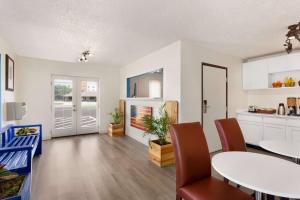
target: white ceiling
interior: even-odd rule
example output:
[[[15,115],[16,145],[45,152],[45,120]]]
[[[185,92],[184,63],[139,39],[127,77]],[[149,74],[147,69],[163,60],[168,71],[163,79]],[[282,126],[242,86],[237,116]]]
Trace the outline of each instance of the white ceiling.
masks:
[[[0,0],[0,35],[11,43],[18,55],[72,62],[76,62],[81,52],[90,49],[95,55],[91,61],[104,64],[120,66],[130,62],[153,51],[180,39],[191,40],[218,51],[244,58],[283,50],[284,35],[287,31],[287,26],[300,21],[300,0],[294,0],[21,0]]]

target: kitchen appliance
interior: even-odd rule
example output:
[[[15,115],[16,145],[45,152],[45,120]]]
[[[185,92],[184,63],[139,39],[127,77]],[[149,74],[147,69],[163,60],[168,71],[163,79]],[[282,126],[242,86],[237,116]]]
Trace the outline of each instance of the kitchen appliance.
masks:
[[[250,105],[248,108],[248,112],[252,112],[255,113],[256,111],[256,106]]]
[[[285,108],[284,103],[280,103],[278,107],[277,114],[280,115],[285,115]]]
[[[296,114],[300,116],[300,97],[297,98],[296,107]]]
[[[287,100],[287,115],[296,115],[296,101],[297,101],[296,97],[288,97]]]

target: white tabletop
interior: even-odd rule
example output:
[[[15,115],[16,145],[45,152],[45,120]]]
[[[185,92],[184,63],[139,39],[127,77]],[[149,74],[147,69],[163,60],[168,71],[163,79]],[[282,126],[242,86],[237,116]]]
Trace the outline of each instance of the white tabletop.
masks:
[[[212,159],[212,165],[216,171],[224,177],[240,185],[253,190],[264,193],[277,196],[291,198],[300,198],[300,166],[292,162],[288,161],[275,157],[261,154],[246,152],[224,152],[215,155]]]
[[[272,152],[282,155],[290,157],[299,159],[300,157],[300,142],[287,141],[277,140],[264,140],[259,143],[260,146],[265,149]]]

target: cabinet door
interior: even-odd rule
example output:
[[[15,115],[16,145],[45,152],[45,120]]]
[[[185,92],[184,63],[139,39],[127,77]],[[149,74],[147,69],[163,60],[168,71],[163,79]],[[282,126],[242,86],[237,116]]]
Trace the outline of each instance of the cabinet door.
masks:
[[[239,124],[243,134],[244,138],[246,142],[247,143],[255,145],[259,145],[259,143],[262,139],[263,131],[263,125],[260,123],[251,122],[245,121],[239,121]]]
[[[280,55],[282,56],[277,56],[269,58],[267,60],[269,72],[270,73],[282,72],[287,70],[288,63],[287,56],[285,55]]]
[[[286,140],[286,133],[285,126],[281,125],[266,124],[264,125],[263,138],[265,140]]]
[[[287,55],[288,66],[287,64],[288,71],[289,70],[299,70],[300,68],[300,53],[298,52],[296,53],[292,53]]]
[[[243,89],[249,90],[252,89],[264,89],[268,88],[268,66],[266,60],[264,59],[265,60],[251,61],[253,62],[244,63],[243,66]]]
[[[287,127],[287,139],[290,141],[299,141],[300,143],[300,127]]]

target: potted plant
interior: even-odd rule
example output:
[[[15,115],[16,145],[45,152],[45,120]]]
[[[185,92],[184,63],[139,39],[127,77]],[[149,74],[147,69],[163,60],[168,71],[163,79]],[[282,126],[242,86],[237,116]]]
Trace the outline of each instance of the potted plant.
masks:
[[[123,136],[124,134],[124,125],[120,122],[122,122],[122,118],[123,116],[121,112],[120,112],[118,108],[115,108],[114,112],[110,113],[110,114],[112,117],[113,122],[109,124],[109,135],[112,136]]]
[[[157,139],[149,141],[149,158],[152,162],[161,167],[170,165],[174,164],[174,160],[173,147],[171,143],[167,141],[167,137],[168,129],[170,122],[168,115],[165,109],[165,105],[164,105],[160,108],[159,112],[159,116],[158,117],[150,116],[145,116],[143,119],[145,128],[146,128],[145,134],[149,134],[157,137]]]

